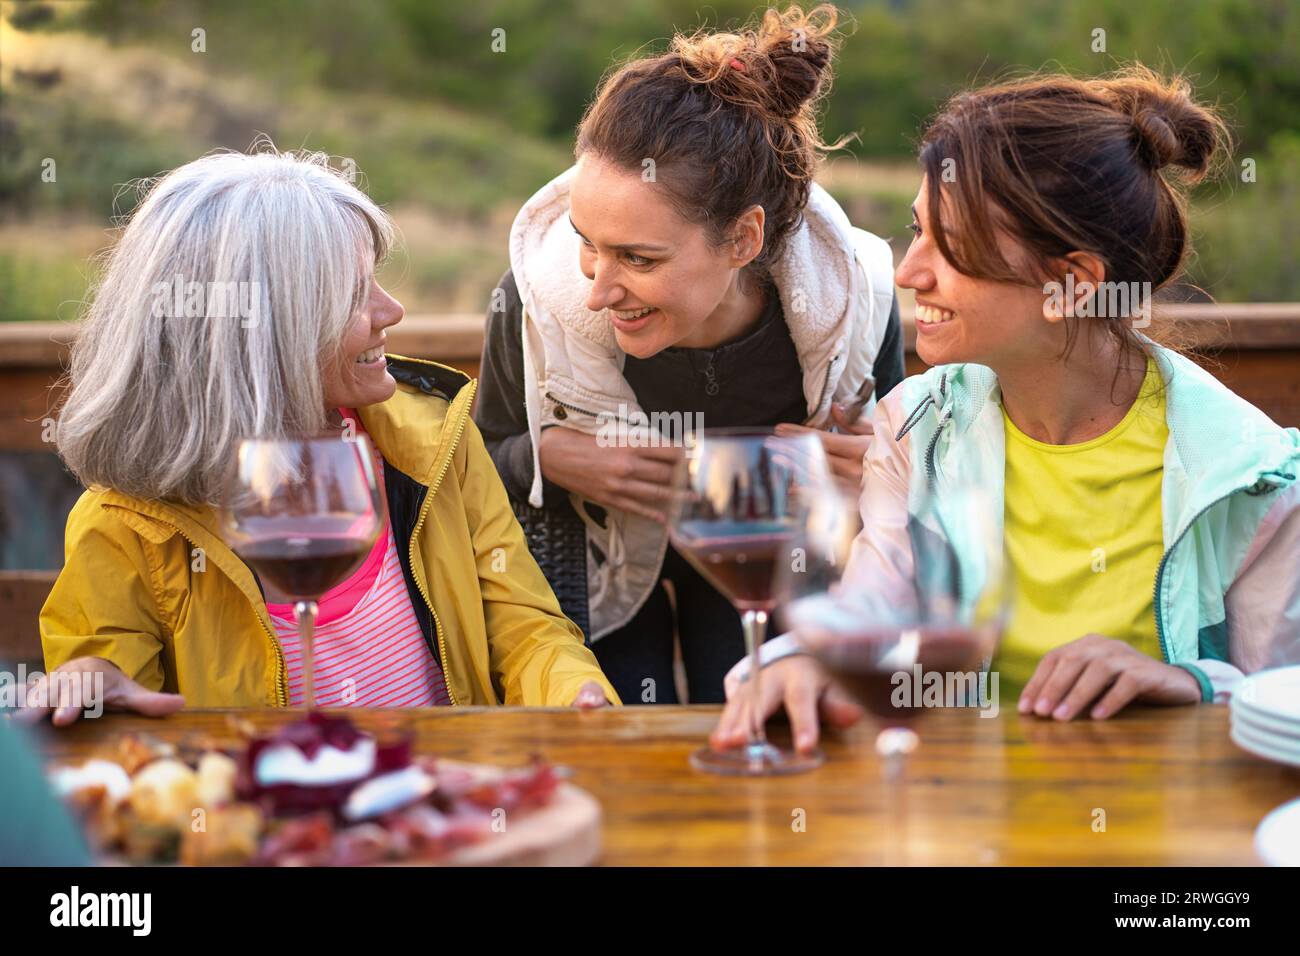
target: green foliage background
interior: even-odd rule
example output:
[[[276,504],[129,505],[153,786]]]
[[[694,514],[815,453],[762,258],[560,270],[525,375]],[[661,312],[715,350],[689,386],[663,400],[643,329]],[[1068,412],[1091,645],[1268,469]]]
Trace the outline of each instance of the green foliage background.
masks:
[[[6,72],[0,102],[0,319],[72,318],[88,273],[86,241],[60,243],[59,235],[93,236],[131,203],[119,185],[166,169],[218,146],[246,148],[259,131],[283,146],[306,145],[355,158],[374,197],[392,208],[409,241],[390,278],[412,313],[480,309],[506,262],[505,236],[517,204],[569,162],[572,131],[603,72],[627,56],[665,47],[673,31],[736,24],[762,9],[751,3],[719,0],[703,5],[685,0],[478,0],[471,4],[405,0],[222,0],[92,0],[57,3],[3,0],[0,16],[14,26],[0,60],[23,52],[16,35],[67,45],[58,80],[47,86]],[[828,139],[855,132],[850,152],[830,166],[824,180],[860,226],[898,238],[916,181],[910,155],[920,127],[948,96],[973,83],[1044,67],[1094,74],[1135,59],[1191,75],[1200,95],[1221,105],[1238,139],[1225,179],[1197,191],[1194,209],[1198,250],[1190,278],[1223,301],[1300,299],[1300,279],[1292,264],[1300,202],[1300,5],[1291,0],[1201,0],[1149,3],[1126,0],[857,0],[843,3],[844,41],[823,126]],[[50,156],[58,161],[58,183],[40,182],[41,161]],[[206,53],[191,52],[191,30],[205,30]],[[1240,181],[1241,162],[1254,160],[1256,182]],[[1097,28],[1105,29],[1106,53],[1091,49]],[[491,49],[496,29],[505,30],[506,52]]]

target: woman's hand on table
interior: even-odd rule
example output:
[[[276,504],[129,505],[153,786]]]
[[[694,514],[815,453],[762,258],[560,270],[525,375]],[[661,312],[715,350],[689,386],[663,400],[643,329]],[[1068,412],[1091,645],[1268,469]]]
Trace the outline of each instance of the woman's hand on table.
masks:
[[[624,447],[600,445],[595,436],[560,426],[543,429],[539,445],[539,458],[543,474],[548,480],[597,504],[630,512],[662,523],[666,521],[665,509],[671,494],[671,484],[676,462],[683,454],[683,449],[671,447]]]
[[[1070,720],[1087,710],[1092,719],[1108,719],[1130,703],[1167,704],[1194,704],[1202,699],[1201,688],[1195,677],[1185,669],[1161,662],[1122,642],[1097,634],[1089,634],[1045,654],[1019,698],[1018,710],[1022,715],[1051,716],[1058,720]]]
[[[793,435],[805,432],[812,432],[818,435],[822,442],[834,477],[843,489],[856,497],[861,489],[864,457],[868,449],[873,433],[873,425],[864,416],[851,423],[843,405],[836,403],[831,406],[831,419],[828,425],[839,426],[839,433],[788,423],[777,424],[776,429],[777,435]]]
[[[45,674],[19,692],[26,694],[25,700],[40,699],[44,694],[47,702],[44,706],[26,706],[16,712],[15,719],[32,723],[51,713],[54,726],[64,726],[72,723],[82,716],[83,709],[102,703],[105,710],[128,711],[155,717],[165,716],[184,708],[184,699],[181,695],[151,691],[128,678],[120,669],[106,659],[84,657],[71,660],[55,670],[52,674],[77,675],[103,673],[102,696],[100,701],[86,700],[84,692],[78,704],[49,699],[49,676]],[[55,695],[58,691],[59,681],[55,681]]]
[[[783,704],[790,720],[794,744],[797,750],[805,752],[816,746],[819,738],[819,719],[836,728],[845,728],[860,720],[865,711],[830,680],[829,675],[810,657],[800,654],[781,659],[763,668],[761,678],[763,717],[765,721]],[[729,677],[726,688],[727,702],[717,725],[710,736],[711,745],[718,750],[741,745],[748,739],[750,694],[747,685]]]
[[[603,689],[600,684],[595,681],[589,681],[583,684],[570,706],[579,709],[594,709],[610,705],[606,697]]]

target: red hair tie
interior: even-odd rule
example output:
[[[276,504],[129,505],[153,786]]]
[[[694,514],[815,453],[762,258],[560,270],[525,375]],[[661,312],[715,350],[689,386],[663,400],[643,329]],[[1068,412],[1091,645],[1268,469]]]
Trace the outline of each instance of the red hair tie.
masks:
[[[743,72],[745,71],[745,67],[738,58],[733,57],[730,61],[730,66],[734,69]]]

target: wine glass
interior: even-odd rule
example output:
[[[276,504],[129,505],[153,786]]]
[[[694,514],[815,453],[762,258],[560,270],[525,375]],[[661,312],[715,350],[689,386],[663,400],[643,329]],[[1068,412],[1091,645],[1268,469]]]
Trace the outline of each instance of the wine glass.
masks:
[[[784,613],[792,604],[811,598],[837,594],[856,539],[862,528],[858,498],[836,485],[825,489],[810,502],[805,518],[792,542],[790,561],[778,565],[775,581],[776,594],[780,608]]]
[[[722,752],[703,747],[690,758],[696,769],[727,775],[768,775],[801,772],[821,764],[820,753],[802,754],[775,746],[766,740],[761,709],[759,650],[765,638],[769,616],[776,604],[773,585],[775,567],[788,559],[789,548],[807,515],[810,502],[833,485],[822,444],[814,433],[780,437],[771,429],[703,429],[687,456],[677,465],[669,521],[670,540],[675,548],[739,611],[750,664],[748,681],[750,726],[747,745]]]
[[[222,517],[223,535],[232,549],[262,577],[293,601],[302,655],[305,705],[310,716],[316,709],[312,645],[318,598],[353,572],[369,553],[385,523],[385,504],[378,484],[371,447],[365,435],[341,431],[335,434],[279,439],[245,439],[239,447]]]
[[[785,609],[799,643],[825,667],[836,682],[880,721],[876,744],[891,791],[894,817],[890,830],[899,863],[905,839],[905,760],[920,742],[913,723],[931,707],[985,708],[998,685],[987,672],[1010,611],[1012,584],[996,510],[1000,505],[986,489],[955,480],[913,493],[904,527],[890,511],[898,505],[875,508],[876,496],[869,488],[862,500],[863,530],[857,535],[841,580],[834,586],[795,600]]]

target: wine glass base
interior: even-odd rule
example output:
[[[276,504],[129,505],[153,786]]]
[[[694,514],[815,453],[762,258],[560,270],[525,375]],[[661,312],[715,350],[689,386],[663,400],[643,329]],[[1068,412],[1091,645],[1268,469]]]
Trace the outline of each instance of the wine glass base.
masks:
[[[810,771],[822,765],[825,759],[824,753],[816,748],[806,753],[783,749],[764,742],[721,751],[705,747],[691,753],[690,764],[697,770],[721,775],[738,776],[770,776],[800,773]]]

